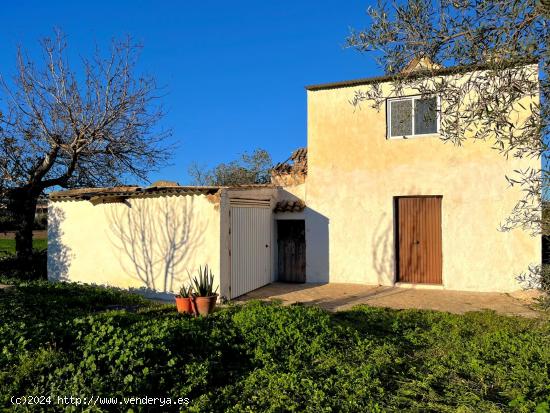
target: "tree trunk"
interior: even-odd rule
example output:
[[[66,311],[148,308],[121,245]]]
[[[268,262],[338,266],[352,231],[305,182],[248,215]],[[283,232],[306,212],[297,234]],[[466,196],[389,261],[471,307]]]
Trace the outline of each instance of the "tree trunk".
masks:
[[[17,259],[20,260],[22,264],[31,262],[33,247],[33,229],[37,203],[40,192],[23,187],[11,189],[8,194],[8,209],[14,218],[16,225],[15,243]]]

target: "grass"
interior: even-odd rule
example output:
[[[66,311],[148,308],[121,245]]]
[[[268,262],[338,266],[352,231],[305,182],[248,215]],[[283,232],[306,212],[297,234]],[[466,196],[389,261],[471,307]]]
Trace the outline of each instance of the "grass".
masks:
[[[118,290],[70,284],[39,282],[20,282],[15,290],[0,293],[0,407],[18,410],[10,402],[10,396],[39,395],[85,397],[92,394],[102,397],[129,397],[133,395],[189,398],[188,411],[243,412],[404,412],[548,412],[550,401],[550,326],[548,321],[507,317],[488,312],[454,315],[440,312],[412,310],[400,311],[362,306],[349,311],[333,314],[314,307],[290,306],[252,302],[243,306],[227,306],[206,319],[177,315],[174,305],[160,305]],[[87,406],[86,411],[114,411],[107,405]],[[149,411],[147,406],[134,405],[132,411]],[[177,411],[175,407],[157,407],[157,411]],[[53,412],[64,408],[54,404],[47,408]],[[128,310],[111,310],[112,305],[124,306]]]
[[[15,254],[15,239],[0,239],[0,256],[7,255],[11,255]],[[47,247],[47,239],[38,239],[34,238],[33,241],[33,248],[36,250],[45,250]]]

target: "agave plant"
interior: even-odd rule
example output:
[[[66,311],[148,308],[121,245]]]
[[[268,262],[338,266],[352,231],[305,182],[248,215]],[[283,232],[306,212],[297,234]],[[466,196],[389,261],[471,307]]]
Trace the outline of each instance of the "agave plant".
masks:
[[[179,294],[182,297],[191,297],[191,296],[193,292],[193,286],[194,285],[190,284],[189,285],[183,284],[180,289]]]
[[[201,297],[206,297],[215,295],[218,287],[213,291],[214,276],[212,272],[206,264],[203,270],[202,265],[198,271],[198,276],[191,279],[191,275],[189,275],[190,280],[191,284],[195,291],[195,295]]]

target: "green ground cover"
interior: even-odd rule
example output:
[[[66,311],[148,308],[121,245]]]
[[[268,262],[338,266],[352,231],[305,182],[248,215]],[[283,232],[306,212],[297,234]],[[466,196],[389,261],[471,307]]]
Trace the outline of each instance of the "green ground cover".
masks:
[[[2,256],[15,254],[15,239],[0,239],[0,257]],[[47,239],[33,239],[33,249],[41,251],[47,249]]]
[[[127,397],[134,395],[190,398],[189,411],[242,412],[383,412],[548,412],[550,400],[550,326],[547,319],[534,320],[501,316],[488,312],[453,315],[441,312],[412,310],[399,311],[362,306],[350,311],[333,314],[314,307],[277,305],[252,302],[243,306],[227,306],[206,319],[177,315],[173,305],[155,304],[137,296],[111,289],[34,281],[20,284],[15,290],[0,293],[0,409],[17,410],[10,402],[10,397],[25,395]],[[84,411],[125,411],[129,407],[95,406],[85,406]],[[37,410],[60,411],[59,405],[41,405]],[[157,407],[157,411],[178,411],[175,407]],[[132,411],[147,411],[148,407],[135,405]],[[126,310],[112,309],[112,305],[126,306]],[[73,409],[82,412],[83,405]]]

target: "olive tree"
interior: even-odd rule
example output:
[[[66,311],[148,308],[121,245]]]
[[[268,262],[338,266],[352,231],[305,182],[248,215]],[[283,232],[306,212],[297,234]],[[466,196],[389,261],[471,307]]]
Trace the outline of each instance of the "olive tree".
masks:
[[[234,186],[252,184],[265,184],[270,182],[270,172],[273,166],[273,163],[270,155],[266,150],[257,148],[251,154],[245,153],[241,155],[239,159],[226,163],[222,163],[211,169],[202,167],[195,163],[190,166],[188,172],[192,179],[192,183],[196,185],[219,186]]]
[[[547,214],[541,215],[541,207],[548,189],[548,135],[550,112],[548,105],[550,64],[550,35],[549,18],[550,0],[516,0],[398,0],[389,4],[382,1],[367,10],[370,22],[365,29],[352,30],[347,39],[347,46],[363,53],[370,53],[393,81],[389,92],[378,83],[363,88],[356,93],[351,103],[356,106],[366,104],[379,108],[388,95],[400,96],[406,90],[423,95],[440,95],[442,104],[439,109],[441,139],[459,146],[467,139],[490,141],[495,149],[507,157],[540,158],[542,167],[519,170],[506,177],[511,185],[521,185],[524,195],[502,225],[501,230],[523,228],[535,234],[550,234],[550,227]],[[410,70],[409,63],[415,60],[421,64],[419,70]],[[530,272],[538,276],[541,272],[541,267],[533,267]]]
[[[149,171],[167,160],[168,152],[162,142],[170,132],[155,128],[163,113],[158,101],[159,93],[153,77],[139,75],[135,70],[140,47],[129,39],[113,42],[108,53],[104,55],[98,50],[91,58],[80,58],[76,65],[70,62],[66,40],[62,33],[56,32],[55,37],[41,40],[42,58],[35,62],[20,48],[17,54],[17,69],[14,78],[1,77],[0,126],[0,196],[7,201],[9,211],[17,219],[16,248],[18,258],[28,259],[32,252],[32,229],[37,200],[40,195],[51,188],[118,185],[130,176],[145,180]]]

